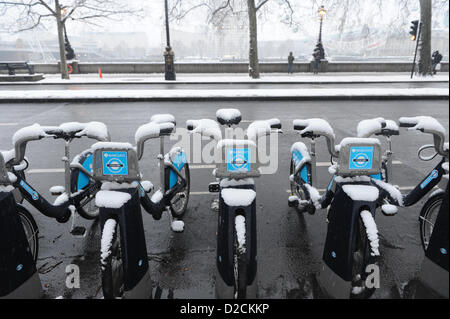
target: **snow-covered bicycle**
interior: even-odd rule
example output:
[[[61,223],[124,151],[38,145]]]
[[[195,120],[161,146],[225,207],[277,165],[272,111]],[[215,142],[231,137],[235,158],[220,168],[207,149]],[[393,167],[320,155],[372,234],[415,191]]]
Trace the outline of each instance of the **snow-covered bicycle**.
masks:
[[[191,120],[187,121],[188,130],[217,141],[217,149],[221,155],[221,161],[213,173],[218,181],[209,185],[209,191],[219,193],[218,227],[217,232],[217,255],[216,298],[233,298],[237,299],[252,298],[257,297],[257,264],[256,193],[254,179],[260,176],[257,147],[258,138],[268,135],[272,132],[281,129],[280,121],[276,119],[265,121],[256,121],[250,124],[246,131],[246,139],[237,139],[232,133],[232,126],[240,124],[242,117],[240,111],[236,109],[219,109],[216,114],[217,122],[209,119]],[[219,124],[226,126],[224,139]]]
[[[291,206],[299,207],[303,210],[312,214],[318,209],[328,208],[328,222],[327,233],[323,255],[324,265],[322,271],[331,274],[331,281],[343,280],[345,284],[350,282],[350,291],[340,295],[352,298],[369,298],[374,292],[376,288],[365,285],[368,274],[367,269],[368,265],[376,265],[380,253],[378,247],[378,232],[374,217],[376,209],[381,206],[384,213],[390,215],[395,208],[386,201],[401,197],[400,192],[393,186],[381,180],[382,162],[381,146],[378,139],[361,137],[349,138],[344,138],[339,145],[335,145],[335,135],[330,125],[322,119],[294,120],[294,129],[300,131],[301,136],[313,139],[325,136],[328,151],[333,159],[329,171],[333,176],[325,193],[320,195],[311,177],[315,177],[315,165],[312,161],[315,151],[311,155],[305,144],[301,142],[296,143],[292,146],[291,183],[294,191],[289,200]]]
[[[147,195],[154,189],[150,181],[141,181],[141,173],[139,169],[139,160],[143,155],[145,142],[150,139],[157,138],[171,134],[175,127],[175,123],[158,121],[154,117],[152,122],[141,126],[137,131],[135,137],[137,148],[128,143],[114,143],[108,142],[98,143],[92,146],[93,158],[93,178],[101,184],[101,189],[96,195],[96,206],[99,207],[100,221],[102,231],[101,250],[102,285],[104,297],[108,299],[117,298],[142,298],[146,299],[152,297],[152,285],[149,270],[145,236],[141,212],[141,206],[158,221],[164,212],[168,212],[171,222],[171,229],[175,232],[183,232],[185,223],[179,219],[184,211],[174,209],[174,199],[189,191],[189,175],[182,175],[182,166],[187,165],[184,153],[179,149],[174,149],[163,157],[165,162],[160,169],[175,175],[169,185],[153,193],[151,198]],[[185,208],[187,203],[180,206]],[[187,201],[188,196],[182,198]]]

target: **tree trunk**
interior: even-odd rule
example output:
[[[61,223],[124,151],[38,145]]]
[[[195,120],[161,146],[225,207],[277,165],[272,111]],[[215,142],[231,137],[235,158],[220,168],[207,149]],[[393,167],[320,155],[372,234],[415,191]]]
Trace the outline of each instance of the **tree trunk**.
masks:
[[[255,5],[255,0],[247,0],[248,5],[249,25],[249,35],[250,39],[249,54],[249,76],[255,79],[261,78],[260,77],[259,69],[258,52],[257,29],[257,11]]]
[[[431,74],[431,50],[432,10],[432,0],[420,0],[421,19],[422,26],[420,39],[418,39],[420,46],[420,53],[418,67],[419,65],[419,75],[424,76]]]
[[[61,8],[59,4],[59,0],[55,0],[55,10],[57,23],[58,37],[59,46],[60,60],[60,64],[61,78],[64,79],[69,79],[69,77],[65,52],[65,46],[63,30],[63,26],[61,12]]]

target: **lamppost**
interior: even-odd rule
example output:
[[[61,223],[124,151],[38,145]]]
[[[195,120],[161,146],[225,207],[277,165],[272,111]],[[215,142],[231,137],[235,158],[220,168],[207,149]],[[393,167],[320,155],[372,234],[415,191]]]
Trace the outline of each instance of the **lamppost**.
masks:
[[[315,48],[314,53],[318,53],[321,60],[325,59],[325,53],[322,42],[322,33],[323,19],[326,13],[326,11],[323,5],[319,8],[318,13],[320,17],[320,26],[318,42]]]
[[[170,42],[169,18],[168,7],[168,0],[165,0],[165,13],[166,35],[166,46],[164,54],[165,64],[165,80],[176,80],[176,76],[174,62],[174,53],[171,47]]]

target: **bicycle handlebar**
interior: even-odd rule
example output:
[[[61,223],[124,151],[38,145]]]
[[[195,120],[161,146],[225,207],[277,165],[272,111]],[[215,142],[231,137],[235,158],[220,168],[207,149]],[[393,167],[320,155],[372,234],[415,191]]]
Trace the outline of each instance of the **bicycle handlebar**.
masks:
[[[335,142],[335,135],[333,130],[331,126],[327,121],[322,119],[313,118],[311,119],[304,119],[306,120],[298,119],[293,121],[294,129],[299,130],[302,137],[313,138],[317,138],[322,136],[326,138],[327,144],[327,148],[329,152],[332,157],[338,157],[339,153],[336,151]]]
[[[448,155],[448,150],[445,146],[445,136],[446,130],[435,118],[427,116],[420,116],[416,117],[403,117],[399,119],[399,126],[409,128],[409,130],[416,130],[433,135],[434,142],[434,146],[436,151],[439,155],[447,157]]]

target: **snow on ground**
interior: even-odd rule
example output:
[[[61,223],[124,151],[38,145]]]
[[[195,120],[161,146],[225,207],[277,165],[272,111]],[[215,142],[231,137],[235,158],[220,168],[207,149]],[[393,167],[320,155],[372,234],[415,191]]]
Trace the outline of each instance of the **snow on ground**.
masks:
[[[343,88],[341,89],[271,89],[267,90],[249,89],[227,90],[80,90],[76,91],[68,90],[48,90],[42,91],[34,90],[0,91],[0,100],[31,100],[40,99],[53,100],[102,99],[128,99],[132,100],[143,99],[178,99],[201,98],[281,98],[286,97],[309,98],[358,97],[420,97],[435,96],[446,97],[450,96],[447,88],[417,88],[413,89],[361,88]]]
[[[247,83],[287,82],[291,83],[330,82],[334,83],[347,82],[361,82],[365,83],[372,82],[420,82],[449,81],[449,77],[448,73],[439,74],[432,77],[414,77],[411,81],[409,73],[382,73],[372,72],[370,73],[330,73],[315,75],[311,73],[299,73],[291,75],[276,73],[266,74],[262,74],[260,79],[254,80],[244,73],[218,74],[177,74],[177,81],[169,82],[164,80],[164,74],[103,74],[103,79],[99,78],[98,74],[84,74],[76,75],[72,74],[70,80],[62,80],[60,75],[56,74],[46,74],[44,80],[34,83],[37,84],[53,84],[70,83],[74,84],[93,83],[101,83],[105,84],[112,83],[142,83],[146,84],[159,83],[180,83],[184,82],[191,83],[228,83],[232,82]],[[22,83],[31,84],[28,82],[14,82],[15,85]]]

